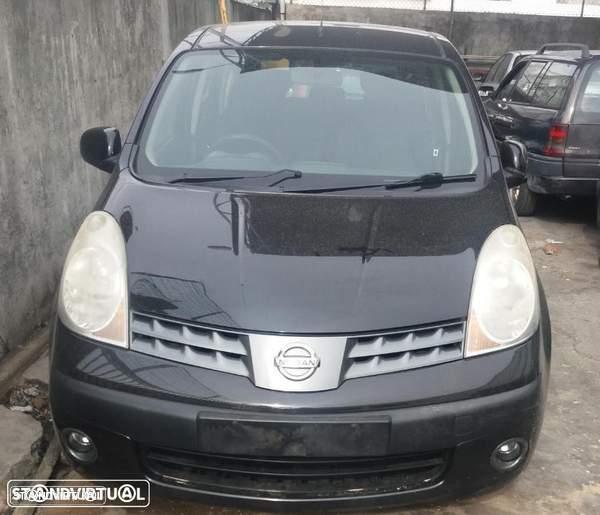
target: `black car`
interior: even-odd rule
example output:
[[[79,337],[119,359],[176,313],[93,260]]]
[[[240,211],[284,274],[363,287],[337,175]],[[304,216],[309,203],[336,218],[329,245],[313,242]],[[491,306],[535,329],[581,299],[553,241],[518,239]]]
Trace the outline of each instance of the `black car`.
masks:
[[[575,196],[595,196],[600,173],[600,55],[593,55],[587,46],[576,44],[549,44],[541,48],[535,55],[524,58],[503,81],[491,99],[484,104],[490,118],[495,136],[499,141],[511,139],[521,142],[527,147],[529,155],[527,166],[527,183],[514,190],[513,196],[517,213],[524,216],[534,214],[539,194],[549,194]]]
[[[52,338],[50,391],[53,419],[65,453],[82,473],[96,477],[149,478],[155,492],[265,508],[318,510],[392,505],[462,497],[489,491],[518,476],[530,458],[540,430],[548,381],[551,339],[546,301],[506,188],[522,183],[526,152],[521,144],[508,141],[498,149],[478,94],[456,49],[442,36],[413,30],[369,25],[263,22],[202,28],[187,38],[175,51],[154,82],[123,145],[115,127],[92,128],[80,138],[83,158],[113,176],[94,210],[84,222],[68,253],[60,286]]]

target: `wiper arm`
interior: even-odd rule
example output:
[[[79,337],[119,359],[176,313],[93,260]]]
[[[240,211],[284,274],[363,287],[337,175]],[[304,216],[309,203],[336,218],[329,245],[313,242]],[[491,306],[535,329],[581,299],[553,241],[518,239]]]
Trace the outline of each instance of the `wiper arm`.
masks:
[[[273,183],[268,186],[271,187],[275,186],[287,180],[301,178],[303,174],[301,171],[290,169],[283,169],[268,175],[262,177],[268,177],[284,173],[288,173],[293,174],[289,176],[282,178]]]
[[[342,191],[357,190],[373,188],[381,188],[385,184],[378,183],[376,184],[356,185],[352,186],[345,186],[331,187],[310,189],[296,190],[286,190],[286,193],[307,193],[311,194],[315,193],[332,192]]]
[[[186,183],[197,183],[212,182],[242,179],[247,178],[244,176],[205,176],[203,177],[183,177],[169,181],[168,182],[169,184]]]
[[[392,182],[385,184],[385,189],[396,189],[406,187],[410,187],[416,185],[432,187],[435,187],[445,183],[464,182],[472,181],[476,180],[476,175],[472,174],[454,175],[446,176],[438,172],[433,173],[427,173],[409,180]]]
[[[293,175],[281,179],[269,185],[268,187],[274,186],[284,181],[289,179],[302,177],[302,172],[297,170],[287,169],[283,169],[266,175],[252,176],[218,176],[188,177],[186,176],[169,181],[168,182],[169,184],[186,183],[192,184],[196,183],[213,182],[226,181],[230,180],[251,179],[266,178],[285,173],[290,173]]]
[[[321,188],[298,190],[291,190],[287,193],[316,193],[329,192],[346,191],[379,188],[383,187],[386,189],[396,189],[414,186],[426,186],[435,187],[445,183],[473,181],[477,179],[475,174],[470,174],[449,176],[445,176],[438,172],[427,174],[407,180],[384,183],[367,184],[350,186],[344,186]]]

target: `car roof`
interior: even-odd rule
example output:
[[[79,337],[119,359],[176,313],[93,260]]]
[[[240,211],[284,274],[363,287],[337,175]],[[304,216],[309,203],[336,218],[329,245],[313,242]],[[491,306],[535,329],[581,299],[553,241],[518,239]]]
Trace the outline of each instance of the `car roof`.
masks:
[[[295,21],[259,21],[208,26],[200,29],[185,39],[190,42],[192,36],[197,37],[192,48],[273,47],[337,48],[361,50],[390,51],[454,59],[460,59],[455,49],[445,37],[435,33],[407,28],[358,23]]]
[[[502,55],[507,55],[507,54],[515,56],[528,55],[535,54],[537,50],[515,50],[511,51],[507,51]]]
[[[590,50],[590,57],[584,57],[576,55],[570,55],[566,53],[559,53],[561,52],[539,54],[538,52],[526,56],[523,61],[531,60],[556,61],[556,60],[570,62],[576,64],[585,63],[591,60],[595,61],[600,60],[600,50]],[[573,52],[572,50],[562,52]]]

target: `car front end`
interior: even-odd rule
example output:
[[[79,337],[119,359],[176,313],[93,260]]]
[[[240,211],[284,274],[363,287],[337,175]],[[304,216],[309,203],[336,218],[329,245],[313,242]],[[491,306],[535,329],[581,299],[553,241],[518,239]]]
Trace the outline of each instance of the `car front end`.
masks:
[[[376,507],[463,498],[493,490],[515,478],[530,460],[541,426],[548,381],[551,339],[546,302],[526,242],[512,210],[497,150],[463,63],[448,57],[304,48],[243,48],[191,51],[167,64],[150,101],[146,102],[120,154],[119,166],[94,212],[86,218],[66,258],[52,331],[50,397],[54,424],[65,454],[83,475],[100,478],[149,479],[156,493],[269,509],[315,510]],[[299,27],[301,37],[354,37],[367,29],[316,25]],[[450,43],[408,31],[413,51],[421,44],[434,53]],[[277,44],[295,34],[293,26],[275,24],[255,37],[266,38],[270,29]],[[92,132],[92,144],[110,134],[110,149],[116,146],[113,128]],[[99,155],[103,169],[110,167],[110,154],[103,150]],[[282,108],[264,112],[264,99]]]
[[[371,507],[463,498],[495,489],[518,476],[534,447],[541,423],[545,385],[540,365],[541,332],[518,348],[469,360],[459,360],[431,367],[349,380],[333,391],[314,393],[283,393],[257,388],[246,378],[198,368],[81,339],[60,326],[56,328],[53,362],[52,387],[54,421],[65,446],[70,430],[80,431],[92,441],[98,455],[93,464],[81,463],[67,450],[79,470],[91,477],[149,478],[157,492],[214,502],[250,505],[263,508],[320,509]],[[504,460],[501,447],[519,445],[517,452]]]
[[[475,257],[472,247],[479,237],[471,216],[458,208],[461,198],[453,199],[449,225],[463,228],[452,235],[425,236],[438,255],[411,257],[417,247],[405,244],[398,223],[415,224],[420,213],[395,202],[382,211],[382,226],[375,228],[365,215],[378,200],[359,197],[344,207],[347,198],[297,197],[298,211],[280,211],[277,219],[264,219],[272,215],[261,194],[245,195],[246,212],[237,214],[238,239],[244,250],[237,255],[218,246],[219,227],[231,227],[212,207],[214,217],[188,216],[188,233],[203,236],[189,241],[185,260],[171,259],[172,272],[152,273],[151,266],[163,266],[175,245],[165,233],[161,246],[149,235],[158,223],[151,194],[162,187],[144,184],[124,171],[115,187],[128,196],[117,196],[102,210],[90,215],[67,260],[54,330],[51,359],[51,402],[54,421],[65,452],[80,472],[93,477],[149,478],[157,490],[173,495],[262,507],[304,509],[381,506],[466,497],[494,489],[520,474],[531,455],[541,426],[550,354],[550,328],[543,296],[526,257],[504,256],[507,241],[510,253],[525,241],[516,225],[501,223]],[[339,218],[328,221],[332,228],[351,211],[363,220],[352,233],[336,236],[331,232],[292,248],[283,236],[263,247],[274,228],[306,223],[299,212],[317,214],[337,202]],[[169,188],[179,204],[169,209],[203,213],[203,197],[213,206],[213,193]],[[86,308],[82,299],[96,299],[89,276],[98,279],[101,291],[114,292],[108,312],[113,321],[97,333],[92,326],[105,308],[94,301]],[[357,249],[354,241],[374,232],[389,235],[385,246],[391,255],[369,256],[369,250]],[[203,280],[176,278],[177,269],[197,266],[210,258],[214,277],[203,275]],[[501,215],[493,181],[471,202]],[[87,269],[88,247],[108,246],[105,264],[100,257]],[[100,227],[97,237],[85,235],[104,223],[125,234],[121,245]],[[126,238],[128,274],[118,260]],[[472,309],[477,295],[486,307],[478,317]],[[218,272],[235,265],[235,277]],[[504,276],[514,264],[508,286]],[[385,318],[398,321],[393,329]],[[226,192],[216,198],[232,200]],[[312,272],[299,272],[310,264]]]

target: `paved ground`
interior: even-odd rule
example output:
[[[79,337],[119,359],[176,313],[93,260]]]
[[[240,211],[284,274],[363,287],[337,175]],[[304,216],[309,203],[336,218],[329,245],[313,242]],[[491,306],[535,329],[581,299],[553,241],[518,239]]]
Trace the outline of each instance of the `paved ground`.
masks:
[[[554,347],[551,386],[543,431],[533,460],[519,480],[501,492],[482,498],[463,502],[425,508],[379,512],[384,514],[423,515],[534,515],[542,514],[563,515],[594,515],[600,512],[600,242],[600,233],[593,226],[594,216],[591,205],[566,204],[557,200],[546,203],[538,218],[523,219],[522,224],[528,239],[549,300],[553,326]],[[258,515],[258,512],[204,506],[195,504],[154,499],[144,514],[219,515]],[[548,257],[541,249],[549,239],[561,241],[552,245],[560,248],[560,254]],[[100,511],[77,509],[61,513],[77,515],[97,515]],[[101,510],[102,515],[121,515],[125,510]]]

